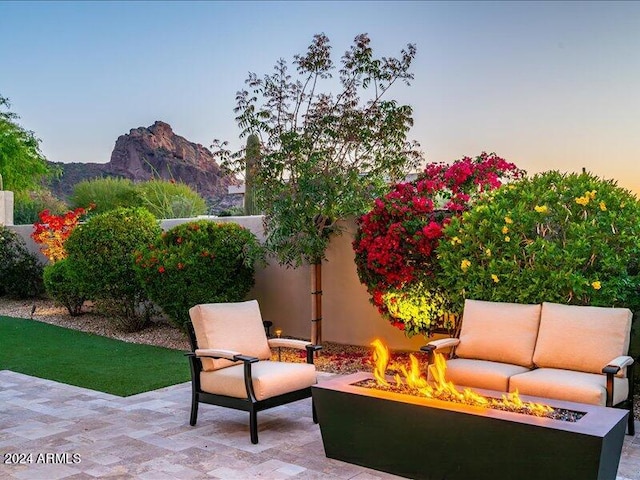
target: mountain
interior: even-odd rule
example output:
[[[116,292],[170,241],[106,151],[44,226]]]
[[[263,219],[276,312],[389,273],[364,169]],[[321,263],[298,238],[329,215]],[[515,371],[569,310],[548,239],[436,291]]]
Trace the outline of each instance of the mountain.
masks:
[[[228,187],[238,185],[239,181],[234,177],[223,172],[212,154],[206,147],[192,142],[174,133],[170,125],[161,121],[156,121],[152,126],[131,129],[129,133],[122,135],[117,139],[109,162],[105,164],[89,163],[53,163],[63,174],[51,183],[51,191],[60,198],[67,200],[72,193],[74,185],[80,181],[103,177],[116,177],[127,178],[136,183],[154,178],[179,181],[190,186],[206,199],[208,204],[218,206],[217,210],[238,204],[241,200],[237,196],[228,194]]]

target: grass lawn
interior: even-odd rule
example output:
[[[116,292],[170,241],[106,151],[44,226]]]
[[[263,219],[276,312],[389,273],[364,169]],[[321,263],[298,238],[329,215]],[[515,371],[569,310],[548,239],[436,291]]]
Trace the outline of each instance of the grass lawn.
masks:
[[[181,351],[148,345],[134,344],[31,320],[0,316],[0,370],[9,370],[121,396],[128,396],[187,381],[190,377],[187,360]]]

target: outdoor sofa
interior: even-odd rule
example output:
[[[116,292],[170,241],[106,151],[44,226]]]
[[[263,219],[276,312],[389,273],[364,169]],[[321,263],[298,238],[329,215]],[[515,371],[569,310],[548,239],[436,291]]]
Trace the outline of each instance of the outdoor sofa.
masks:
[[[448,348],[452,349],[446,364],[446,378],[457,385],[511,393],[517,390],[520,394],[596,405],[621,407],[629,410],[628,433],[634,435],[633,404],[633,358],[628,356],[632,316],[630,309],[564,305],[546,302],[534,305],[482,301],[467,299],[464,306],[462,323],[458,338],[446,338],[432,341],[421,349],[430,353]]]

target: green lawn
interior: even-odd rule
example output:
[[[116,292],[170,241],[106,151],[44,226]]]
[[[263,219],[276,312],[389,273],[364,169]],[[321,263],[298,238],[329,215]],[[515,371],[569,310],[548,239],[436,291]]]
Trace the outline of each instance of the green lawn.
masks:
[[[0,316],[0,370],[9,370],[121,396],[127,396],[187,381],[190,379],[188,362],[181,351],[147,345],[134,344],[31,320]]]

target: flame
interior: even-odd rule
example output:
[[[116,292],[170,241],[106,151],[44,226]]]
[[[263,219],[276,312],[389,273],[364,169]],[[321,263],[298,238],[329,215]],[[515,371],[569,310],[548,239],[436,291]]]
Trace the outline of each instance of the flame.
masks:
[[[478,407],[484,407],[530,414],[537,416],[543,416],[552,412],[554,408],[541,404],[522,401],[517,390],[511,393],[503,394],[501,398],[492,398],[481,395],[468,388],[459,391],[452,382],[446,380],[446,361],[443,355],[436,353],[434,357],[434,363],[428,367],[432,382],[428,381],[423,377],[418,359],[411,353],[409,369],[404,366],[399,367],[400,373],[395,375],[396,387],[405,386],[415,390],[425,397],[456,402]],[[377,338],[371,344],[374,348],[373,354],[374,368],[373,374],[377,384],[381,386],[389,386],[385,373],[389,363],[389,349]]]

